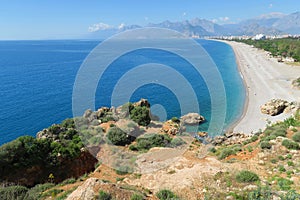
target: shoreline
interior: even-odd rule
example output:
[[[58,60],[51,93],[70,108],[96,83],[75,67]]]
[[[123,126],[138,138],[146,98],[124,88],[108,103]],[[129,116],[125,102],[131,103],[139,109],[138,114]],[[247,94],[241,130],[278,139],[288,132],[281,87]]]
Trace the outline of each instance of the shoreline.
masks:
[[[272,123],[283,120],[291,116],[293,113],[285,113],[275,116],[271,116],[260,113],[260,106],[272,99],[275,98],[283,99],[289,101],[300,101],[300,90],[292,89],[291,84],[292,80],[297,78],[300,74],[300,67],[288,65],[284,63],[278,63],[276,59],[268,56],[266,51],[252,47],[246,44],[232,41],[216,40],[214,41],[222,42],[229,45],[233,49],[236,60],[237,67],[244,85],[246,96],[243,111],[240,117],[225,130],[228,132],[237,132],[249,134],[254,133],[265,128],[269,120]]]
[[[231,47],[233,51],[235,56],[235,60],[237,67],[239,73],[243,83],[243,86],[245,90],[245,100],[243,108],[243,110],[240,116],[235,122],[230,125],[226,131],[227,132],[234,132],[234,128],[240,123],[245,116],[247,112],[249,104],[249,92],[245,78],[244,78],[245,76],[242,71],[240,60],[235,48],[229,43],[225,42],[227,41],[218,40],[217,41],[225,43]]]

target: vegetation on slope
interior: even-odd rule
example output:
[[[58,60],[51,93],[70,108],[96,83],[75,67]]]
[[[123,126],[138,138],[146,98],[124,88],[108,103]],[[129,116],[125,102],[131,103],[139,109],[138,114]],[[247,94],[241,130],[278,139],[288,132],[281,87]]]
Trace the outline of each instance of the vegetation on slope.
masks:
[[[281,39],[277,39],[257,40],[253,40],[249,39],[247,40],[239,40],[237,41],[243,42],[247,44],[252,45],[258,48],[263,49],[269,52],[274,56],[292,57],[293,58],[299,62],[300,60],[300,39],[298,38],[282,38]]]

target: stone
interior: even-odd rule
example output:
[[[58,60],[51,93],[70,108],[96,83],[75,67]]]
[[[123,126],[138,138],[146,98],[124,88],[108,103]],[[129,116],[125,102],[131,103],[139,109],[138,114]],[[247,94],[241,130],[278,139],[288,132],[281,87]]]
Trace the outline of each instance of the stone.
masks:
[[[256,190],[258,187],[255,185],[248,185],[244,187],[243,190],[252,191],[252,190]]]
[[[205,119],[205,118],[199,114],[197,113],[189,113],[185,115],[180,118],[182,123],[184,124],[191,125],[197,125],[206,120]]]
[[[89,116],[93,113],[91,109],[89,109],[85,111],[83,115],[84,119],[85,118],[91,117]]]
[[[133,104],[135,106],[145,107],[150,108],[150,104],[147,99],[141,99],[141,100]]]
[[[278,115],[284,112],[284,111],[289,105],[290,104],[286,101],[281,99],[272,99],[260,107],[261,111],[261,113],[269,115],[274,116]]]
[[[206,132],[198,132],[198,136],[201,137],[205,137],[209,134]]]

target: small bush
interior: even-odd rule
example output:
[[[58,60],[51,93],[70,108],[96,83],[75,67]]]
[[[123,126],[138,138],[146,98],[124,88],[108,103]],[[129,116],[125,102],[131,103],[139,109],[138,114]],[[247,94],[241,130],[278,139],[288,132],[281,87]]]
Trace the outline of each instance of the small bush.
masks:
[[[286,135],[286,130],[284,129],[279,129],[274,131],[273,130],[272,135],[276,136],[274,137],[280,137],[278,136],[285,137]]]
[[[102,190],[100,190],[99,193],[99,198],[97,199],[102,200],[111,200],[112,198],[110,194]]]
[[[175,123],[180,123],[180,120],[176,117],[172,117],[171,121]]]
[[[294,166],[294,163],[291,161],[289,161],[287,162],[288,166]]]
[[[177,199],[177,197],[172,191],[165,189],[161,190],[155,195],[161,200],[173,200]]]
[[[131,149],[135,149],[135,148],[140,151],[143,151],[148,150],[154,147],[165,147],[169,145],[172,139],[167,135],[165,134],[149,134],[138,138],[136,146],[130,147]]]
[[[36,200],[41,198],[43,192],[55,186],[53,183],[46,183],[44,184],[39,184],[35,186],[29,190],[28,191],[25,196],[24,199],[29,200]]]
[[[176,147],[180,146],[184,144],[186,144],[186,142],[180,138],[178,137],[174,138],[173,138],[170,145],[172,146],[170,147]]]
[[[131,110],[130,111],[130,118],[135,122],[142,126],[146,126],[150,124],[151,120],[150,116],[150,112],[149,108],[148,108],[144,106],[136,106]]]
[[[288,149],[294,149],[298,150],[299,148],[299,144],[293,141],[286,139],[282,141],[282,145],[286,147]]]
[[[278,162],[278,160],[274,158],[269,161],[274,164]]]
[[[281,190],[290,190],[291,188],[292,183],[293,185],[293,181],[292,181],[281,177],[277,179],[277,184]]]
[[[236,180],[239,182],[243,182],[245,183],[250,182],[254,182],[259,180],[259,179],[258,175],[250,171],[244,170],[242,171],[240,171],[236,176]]]
[[[217,150],[215,149],[217,148],[211,147],[207,150],[212,153],[216,153]]]
[[[268,142],[267,141],[263,141],[260,143],[260,147],[263,149],[271,149],[272,145]]]
[[[296,132],[292,137],[292,139],[296,142],[300,142],[300,131]]]
[[[68,184],[72,184],[76,182],[76,179],[74,178],[70,178],[65,180],[60,184],[64,185]]]
[[[285,172],[286,170],[283,165],[279,165],[278,168],[279,171],[281,172]]]
[[[142,194],[136,194],[136,193],[132,195],[130,199],[131,200],[144,200],[144,196],[140,195]]]
[[[242,150],[240,146],[236,145],[235,146],[227,147],[223,148],[220,153],[218,157],[219,160],[220,158],[220,160],[225,158],[231,155],[235,155],[238,152]]]
[[[292,155],[291,154],[287,154],[286,157],[288,159],[292,159]]]
[[[131,173],[133,173],[133,171],[132,167],[124,165],[121,166],[117,168],[115,169],[117,170],[115,170],[118,175],[123,175]]]
[[[117,127],[111,127],[108,132],[107,137],[110,141],[111,143],[115,145],[124,146],[131,143],[134,139],[135,138],[127,134],[119,128]]]
[[[268,200],[272,198],[272,191],[270,187],[266,186],[267,187],[259,187],[255,190],[251,191],[248,195],[248,200]]]
[[[0,199],[7,200],[20,199],[24,199],[25,196],[28,190],[29,189],[23,186],[10,186],[8,187],[0,188]]]

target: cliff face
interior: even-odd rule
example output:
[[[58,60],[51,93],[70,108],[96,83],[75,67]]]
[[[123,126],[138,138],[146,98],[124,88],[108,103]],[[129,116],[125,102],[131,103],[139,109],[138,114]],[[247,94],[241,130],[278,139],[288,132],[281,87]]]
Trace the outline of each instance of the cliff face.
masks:
[[[77,178],[81,176],[86,173],[88,173],[94,170],[94,166],[99,161],[87,151],[82,151],[80,156],[72,160],[71,159],[62,161],[59,166],[51,167],[43,165],[43,163],[34,165],[27,168],[21,168],[13,170],[13,169],[5,174],[1,177],[1,181],[21,185],[28,186],[30,187],[40,183],[51,182],[58,183],[70,177]],[[48,175],[53,174],[53,179],[50,179]]]

